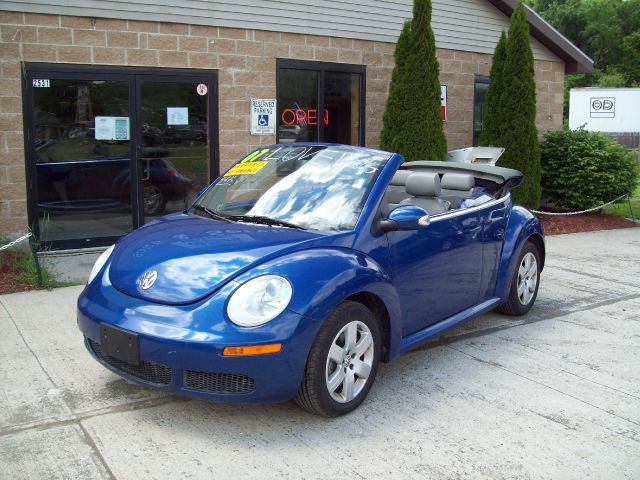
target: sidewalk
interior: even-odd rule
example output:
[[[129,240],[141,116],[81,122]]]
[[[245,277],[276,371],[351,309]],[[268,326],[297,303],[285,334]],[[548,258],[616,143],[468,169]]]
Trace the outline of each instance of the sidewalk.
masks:
[[[359,409],[346,417],[328,420],[306,414],[292,404],[243,406],[215,404],[157,393],[129,383],[97,364],[86,352],[75,324],[75,300],[83,287],[0,295],[0,479],[38,479],[259,478],[323,479],[330,478],[477,478],[640,479],[640,228],[549,237],[547,261],[536,306],[529,315],[515,320],[491,313],[451,331],[439,339],[382,366],[368,399]]]

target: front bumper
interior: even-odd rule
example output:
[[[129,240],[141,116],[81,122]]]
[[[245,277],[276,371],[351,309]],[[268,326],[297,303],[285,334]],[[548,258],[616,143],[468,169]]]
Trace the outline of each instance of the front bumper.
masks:
[[[309,350],[315,336],[315,329],[298,314],[286,310],[276,319],[262,326],[249,329],[238,327],[225,319],[225,301],[233,286],[226,286],[210,297],[194,304],[182,306],[160,305],[130,297],[118,291],[105,280],[109,275],[102,275],[102,280],[97,279],[84,290],[78,300],[78,325],[84,336],[87,349],[97,361],[124,378],[152,388],[205,399],[227,402],[251,402],[260,403],[285,401],[293,397],[299,388]],[[137,334],[140,365],[133,365],[109,356],[101,349],[100,328],[102,322]],[[226,357],[221,354],[225,346],[256,345],[268,343],[283,343],[280,353],[240,357]]]

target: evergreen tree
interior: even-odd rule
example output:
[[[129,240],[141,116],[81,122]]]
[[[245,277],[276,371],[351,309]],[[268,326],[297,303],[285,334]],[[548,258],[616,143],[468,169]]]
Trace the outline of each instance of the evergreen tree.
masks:
[[[505,121],[507,117],[504,104],[505,100],[504,94],[507,90],[508,79],[505,75],[505,70],[507,59],[507,37],[505,32],[503,31],[497,45],[494,53],[490,75],[490,81],[486,99],[486,112],[484,118],[483,127],[479,143],[486,146],[500,146],[500,140],[505,129]]]
[[[540,157],[540,149],[536,124],[536,91],[533,54],[531,50],[529,28],[522,0],[519,0],[512,16],[507,43],[507,61],[505,67],[505,76],[507,80],[504,103],[505,130],[502,135],[502,141],[498,142],[498,146],[505,147],[505,152],[499,160],[499,165],[520,170],[524,175],[524,182],[513,191],[515,201],[528,207],[535,208],[539,207],[541,193],[540,180],[541,176]]]
[[[399,41],[396,50],[396,87],[390,90],[389,98],[383,119],[383,148],[400,153],[408,160],[442,160],[446,157],[447,147],[442,121],[440,95],[439,66],[436,56],[435,39],[431,26],[431,0],[414,0],[413,11],[413,18],[409,27],[405,26],[403,33],[407,35],[406,44]]]
[[[395,63],[389,88],[389,94],[383,118],[383,127],[381,132],[380,149],[392,151],[394,150],[393,140],[403,128],[404,114],[405,106],[410,99],[410,96],[406,94],[406,84],[403,80],[406,76],[406,71],[407,67],[406,63],[410,39],[411,25],[411,21],[406,21],[397,42],[394,54]]]

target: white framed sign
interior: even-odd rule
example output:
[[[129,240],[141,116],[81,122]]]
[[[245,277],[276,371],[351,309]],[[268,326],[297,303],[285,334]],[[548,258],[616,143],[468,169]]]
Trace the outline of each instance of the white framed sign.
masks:
[[[188,107],[167,107],[167,125],[189,125],[188,117],[189,119],[188,111]]]
[[[276,115],[276,99],[251,99],[251,135],[275,135]]]
[[[95,139],[98,140],[121,141],[126,141],[130,139],[129,117],[95,116]]]

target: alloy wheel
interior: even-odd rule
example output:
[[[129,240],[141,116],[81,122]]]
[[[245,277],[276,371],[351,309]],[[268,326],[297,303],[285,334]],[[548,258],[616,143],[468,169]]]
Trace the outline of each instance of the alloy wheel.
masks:
[[[325,380],[327,389],[333,399],[340,403],[348,403],[358,396],[365,386],[371,373],[374,361],[374,342],[372,333],[367,325],[359,321],[351,321],[340,330],[333,340],[327,356],[325,372]]]
[[[522,305],[528,305],[531,301],[535,294],[538,280],[538,268],[536,258],[534,254],[529,251],[522,259],[518,270],[517,289],[518,299]]]

